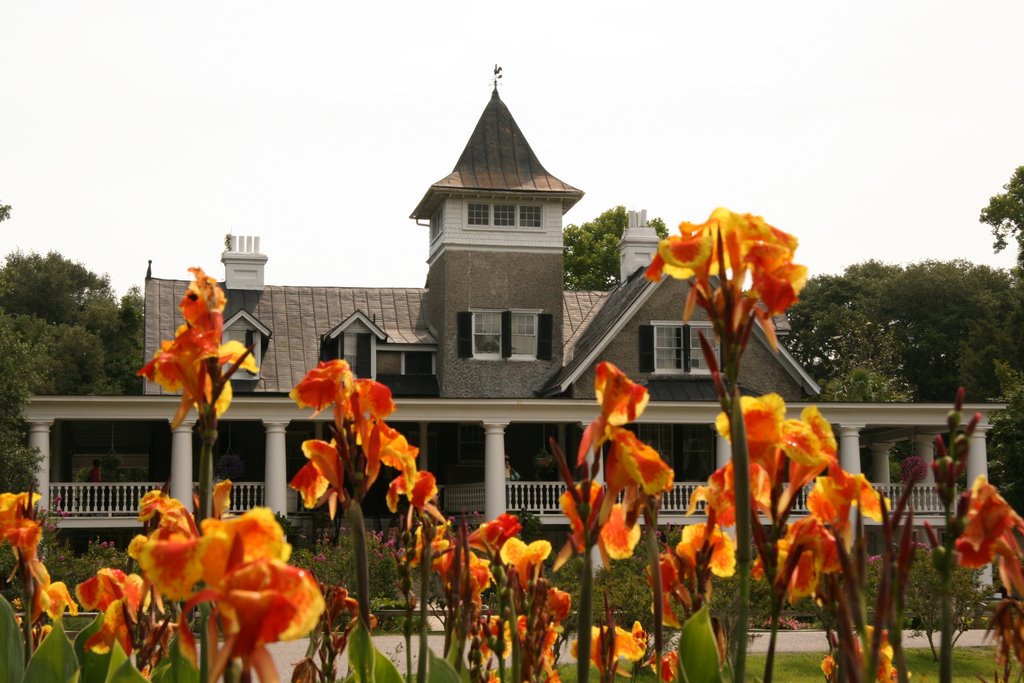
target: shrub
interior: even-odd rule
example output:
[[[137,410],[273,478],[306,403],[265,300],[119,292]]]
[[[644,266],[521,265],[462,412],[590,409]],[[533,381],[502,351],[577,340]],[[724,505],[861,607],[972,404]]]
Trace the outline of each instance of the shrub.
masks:
[[[341,533],[337,545],[322,539],[312,548],[296,551],[292,557],[291,564],[309,570],[322,585],[342,585],[354,594],[356,585],[354,553],[350,534]],[[391,533],[369,531],[366,536],[369,571],[370,600],[392,601],[400,597],[397,592],[399,578],[396,558],[400,547],[399,540]]]

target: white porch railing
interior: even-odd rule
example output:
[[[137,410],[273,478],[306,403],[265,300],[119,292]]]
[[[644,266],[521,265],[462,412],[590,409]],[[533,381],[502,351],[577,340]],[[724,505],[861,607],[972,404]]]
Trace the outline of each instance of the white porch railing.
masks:
[[[443,501],[442,506],[445,512],[451,514],[469,514],[473,513],[482,514],[485,506],[484,483],[460,484],[442,486]]]
[[[163,487],[163,482],[104,482],[100,483],[52,482],[49,487],[51,503],[62,517],[113,517],[130,518],[138,515],[140,499],[149,491]],[[229,512],[240,513],[264,504],[264,482],[233,482]]]
[[[544,517],[558,516],[562,514],[558,498],[566,489],[564,482],[536,481],[507,481],[505,485],[506,510],[513,513],[523,511]],[[442,486],[442,507],[445,512],[451,514],[464,514],[483,511],[485,496],[483,483],[473,483]],[[701,486],[705,482],[678,482],[663,496],[661,512],[675,517],[686,513],[691,495],[696,487]],[[917,484],[913,490],[910,503],[917,515],[934,515],[943,512],[934,484]],[[794,502],[793,512],[798,515],[808,514],[807,498],[811,490],[809,485],[798,493]],[[873,484],[877,490],[894,502],[899,496],[903,487],[899,484]],[[694,514],[703,513],[705,503],[698,503]]]

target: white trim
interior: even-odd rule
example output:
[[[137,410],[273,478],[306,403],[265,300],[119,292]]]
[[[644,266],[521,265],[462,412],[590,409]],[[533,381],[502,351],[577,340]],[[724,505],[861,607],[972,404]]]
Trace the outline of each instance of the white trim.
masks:
[[[500,252],[517,253],[562,254],[564,249],[561,243],[549,246],[533,245],[470,244],[461,243],[454,239],[445,242],[432,251],[427,261],[428,267],[434,264],[442,253],[447,250],[454,251],[496,253]]]
[[[469,422],[474,421],[564,423],[590,423],[600,410],[593,399],[465,399],[443,398],[395,398],[397,409],[392,419],[396,422]],[[144,395],[139,396],[33,396],[24,410],[24,419],[31,423],[60,419],[101,420],[117,419],[167,421],[181,403],[178,395]],[[787,416],[797,418],[804,407],[817,404],[826,419],[835,424],[864,424],[871,428],[918,426],[944,430],[950,406],[946,403],[832,403],[791,402],[787,404]],[[265,421],[312,420],[312,411],[298,408],[288,396],[236,395],[223,419]],[[721,410],[718,402],[651,401],[637,422],[661,422],[677,424],[713,424]],[[969,416],[981,411],[982,417],[979,428],[988,427],[991,413],[1007,408],[1005,403],[972,403],[963,405],[962,415]],[[322,422],[332,419],[328,410],[314,419]]]
[[[398,351],[402,352],[407,351],[437,351],[437,344],[421,343],[384,342],[383,342],[377,345],[378,351]]]
[[[243,320],[268,339],[272,336],[272,331],[246,310],[243,309],[238,311],[229,318],[223,322],[223,328],[226,329],[237,324],[239,320]]]
[[[414,349],[403,349],[400,353],[400,372],[402,376],[406,376],[406,352],[425,352],[431,354],[431,375],[436,375],[436,367],[437,357],[436,350]],[[411,375],[414,376],[424,376],[422,375]]]
[[[334,340],[356,321],[363,323],[377,339],[384,341],[388,339],[388,334],[360,310],[356,310],[348,317],[322,336],[324,340]]]
[[[501,350],[502,334],[503,333],[501,317],[505,309],[471,309],[471,336],[472,358],[476,360],[502,360]],[[493,353],[486,353],[478,352],[476,341],[477,334],[476,325],[477,315],[485,313],[498,315],[497,347],[497,351]],[[494,333],[486,333],[489,336]]]
[[[622,330],[626,325],[639,311],[646,303],[652,294],[661,286],[665,279],[662,280],[647,287],[644,293],[636,298],[623,314],[619,316],[600,343],[596,344],[580,365],[559,385],[556,393],[562,393],[580,377],[598,358],[605,348]]]

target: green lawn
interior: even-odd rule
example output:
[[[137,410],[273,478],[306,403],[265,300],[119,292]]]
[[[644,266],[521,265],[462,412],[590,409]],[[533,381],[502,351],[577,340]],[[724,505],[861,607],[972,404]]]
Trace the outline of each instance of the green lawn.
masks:
[[[824,680],[820,667],[823,655],[818,653],[778,653],[773,680],[786,683],[820,683]],[[980,677],[992,682],[995,664],[994,649],[990,647],[974,648],[962,647],[954,651],[954,681],[965,683],[977,683]],[[907,662],[912,674],[912,683],[928,683],[938,681],[939,664],[933,661],[930,650],[913,649],[907,651]],[[762,676],[765,658],[764,654],[751,654],[748,658],[748,681],[760,681]],[[558,667],[562,681],[574,681],[576,672],[575,665]],[[638,679],[643,683],[654,683],[655,679],[652,673],[645,673]],[[591,670],[591,681],[599,680],[595,670]],[[629,679],[620,678],[623,682]]]

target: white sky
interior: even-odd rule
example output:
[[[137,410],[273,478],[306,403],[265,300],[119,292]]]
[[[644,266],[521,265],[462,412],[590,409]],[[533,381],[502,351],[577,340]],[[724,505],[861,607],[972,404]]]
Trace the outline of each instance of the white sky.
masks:
[[[361,286],[423,286],[428,231],[407,218],[428,187],[451,171],[489,97],[492,65],[505,68],[500,94],[548,171],[588,193],[564,219],[578,224],[619,203],[663,217],[670,226],[683,219],[700,221],[717,205],[756,213],[802,239],[798,258],[814,275],[870,258],[903,262],[960,257],[1006,267],[1014,254],[992,255],[989,228],[978,223],[978,213],[1024,160],[1024,2],[869,2],[646,3],[468,2],[23,2],[0,0],[0,202],[13,205],[13,219],[0,225],[0,256],[15,250],[56,251],[110,277],[119,294],[142,281],[149,258],[156,277],[186,277],[191,264],[220,276],[223,234],[261,235],[268,283]]]

